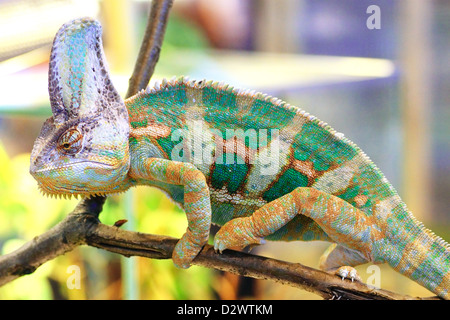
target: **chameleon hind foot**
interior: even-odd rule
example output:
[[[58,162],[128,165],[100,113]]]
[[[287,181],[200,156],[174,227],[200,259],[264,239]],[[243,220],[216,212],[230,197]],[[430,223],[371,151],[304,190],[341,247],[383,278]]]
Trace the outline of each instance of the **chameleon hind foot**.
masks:
[[[361,282],[361,279],[357,272],[358,271],[354,268],[349,266],[343,266],[339,268],[338,268],[334,273],[340,277],[343,279],[341,280],[347,279],[351,279],[352,283],[355,280]]]
[[[356,270],[353,266],[363,264],[369,261],[361,252],[334,243],[328,248],[322,256],[319,261],[319,269],[332,273],[342,278],[342,280],[349,279],[353,282],[354,280],[361,281],[361,279],[358,274]]]
[[[187,231],[178,242],[175,247],[172,255],[172,259],[175,266],[179,268],[186,269],[190,267],[192,262],[207,242],[207,237],[200,241],[194,237],[192,235],[188,229]]]
[[[226,223],[217,233],[214,239],[214,248],[216,252],[222,253],[223,250],[230,248],[237,248],[241,249],[247,246],[252,246],[266,243],[264,239],[254,234],[254,228],[252,220],[249,216],[245,218],[236,218]]]

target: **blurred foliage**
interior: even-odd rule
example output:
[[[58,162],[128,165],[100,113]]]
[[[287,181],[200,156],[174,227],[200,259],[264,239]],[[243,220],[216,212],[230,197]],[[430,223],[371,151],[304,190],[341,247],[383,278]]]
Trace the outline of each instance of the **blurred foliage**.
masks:
[[[195,50],[204,50],[209,48],[210,44],[203,30],[196,25],[185,18],[174,13],[170,15],[165,34],[164,39],[162,51],[167,50],[182,48],[187,48]]]
[[[169,76],[178,75],[190,75],[195,74],[197,69],[203,67],[208,61],[207,51],[211,48],[209,41],[203,31],[198,26],[173,12],[170,17],[167,26],[163,44],[161,50],[161,55],[156,67],[156,73]],[[145,23],[142,21],[140,31],[142,34],[144,31]]]
[[[122,290],[120,272],[120,256],[94,248],[82,246],[43,265],[32,274],[20,278],[0,288],[0,299],[122,299]],[[63,200],[46,197],[39,193],[36,183],[29,173],[29,154],[22,154],[9,159],[0,141],[0,253],[4,254],[12,251],[39,234],[43,233],[63,219],[78,204],[77,200]],[[194,266],[187,270],[176,269],[171,260],[159,261],[135,257],[138,261],[137,266],[139,299],[212,299],[213,294],[210,287],[212,271]],[[133,190],[134,194],[137,231],[181,237],[187,225],[184,213],[163,194],[154,188],[140,187]],[[103,223],[111,225],[116,221],[124,218],[121,196],[113,196],[108,199],[100,216]],[[68,289],[67,282],[71,274],[68,268],[74,265],[80,267],[81,283],[80,289]]]

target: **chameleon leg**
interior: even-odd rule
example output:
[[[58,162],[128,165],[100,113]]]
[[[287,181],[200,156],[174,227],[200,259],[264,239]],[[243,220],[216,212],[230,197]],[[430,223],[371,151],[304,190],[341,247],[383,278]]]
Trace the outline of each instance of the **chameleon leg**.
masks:
[[[313,219],[334,242],[342,244],[354,250],[345,252],[342,245],[334,252],[329,254],[329,258],[323,260],[325,266],[339,267],[334,264],[347,265],[353,265],[373,260],[370,255],[371,249],[371,227],[372,223],[365,213],[352,206],[347,202],[339,198],[312,188],[305,188],[301,187],[265,205],[254,212],[252,216],[230,220],[219,230],[214,240],[214,246],[216,250],[222,251],[227,248],[234,247],[243,247],[254,244],[260,244],[265,237],[273,233],[287,223],[298,214],[302,214]]]
[[[131,170],[130,175],[133,178],[165,182],[166,183],[184,186],[184,209],[186,213],[188,224],[187,230],[175,247],[172,257],[175,265],[182,268],[188,268],[190,264],[206,243],[208,239],[211,222],[211,211],[209,191],[205,177],[202,172],[190,163],[178,162],[165,159],[153,158],[149,158],[142,162],[142,164]]]
[[[319,261],[319,265],[320,269],[326,271],[333,272],[343,278],[348,278],[353,279],[360,280],[360,278],[356,271],[352,266],[363,264],[369,262],[359,251],[350,249],[341,245],[334,243],[329,247],[321,257]]]

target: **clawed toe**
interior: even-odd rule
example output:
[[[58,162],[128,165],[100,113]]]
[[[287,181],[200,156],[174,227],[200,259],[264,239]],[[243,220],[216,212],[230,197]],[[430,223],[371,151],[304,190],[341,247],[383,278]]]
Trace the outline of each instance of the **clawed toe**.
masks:
[[[223,250],[227,249],[226,248],[224,243],[216,241],[214,241],[214,249],[215,253],[219,253],[222,254]]]
[[[335,274],[341,277],[343,281],[344,280],[347,279],[351,279],[352,283],[355,280],[360,282],[361,280],[355,268],[348,266],[342,266],[335,271]]]

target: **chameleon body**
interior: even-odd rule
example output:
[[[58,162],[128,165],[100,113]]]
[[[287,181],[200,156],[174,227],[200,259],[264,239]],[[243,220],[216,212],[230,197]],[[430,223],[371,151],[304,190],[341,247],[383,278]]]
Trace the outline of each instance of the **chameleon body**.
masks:
[[[413,217],[392,186],[380,171],[356,145],[313,116],[278,99],[258,93],[237,89],[216,82],[192,81],[182,77],[157,84],[124,101],[111,84],[101,44],[101,26],[94,20],[85,18],[72,21],[61,27],[54,40],[49,69],[49,91],[53,116],[46,121],[32,151],[30,172],[38,182],[40,189],[49,194],[82,196],[105,195],[124,191],[132,186],[145,185],[160,188],[185,210],[189,226],[174,250],[173,261],[178,266],[187,268],[207,241],[211,222],[222,226],[214,240],[214,247],[221,252],[226,248],[260,244],[265,241],[324,240],[333,243],[321,259],[320,268],[327,270],[349,270],[341,266],[353,266],[368,262],[379,263],[386,262],[396,270],[444,298],[450,298],[450,248],[446,242],[425,228]]]

